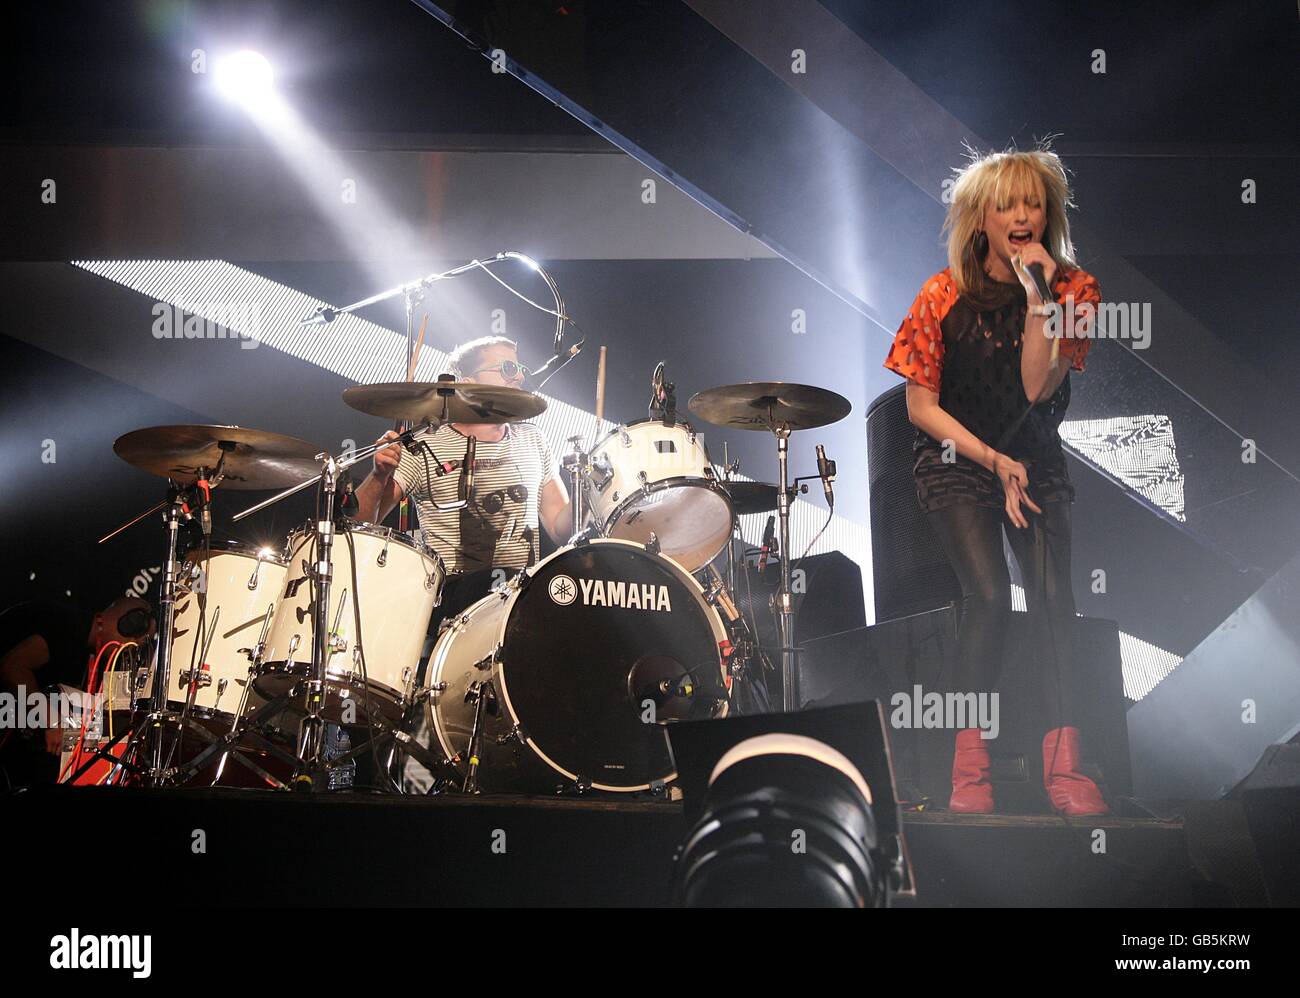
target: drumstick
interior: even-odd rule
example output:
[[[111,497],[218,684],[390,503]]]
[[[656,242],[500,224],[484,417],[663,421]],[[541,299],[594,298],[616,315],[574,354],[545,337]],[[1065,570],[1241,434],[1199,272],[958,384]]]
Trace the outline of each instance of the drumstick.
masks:
[[[428,313],[424,313],[417,339],[414,345],[406,379],[407,384],[413,382],[420,352],[427,327]],[[404,495],[399,505],[398,522],[398,528],[400,532],[406,532],[410,525],[410,500]],[[408,428],[407,424],[400,420],[395,423],[395,432],[401,432]]]
[[[596,415],[598,431],[603,421],[603,416],[605,393],[606,363],[606,345],[600,347],[598,366],[596,392]]]
[[[428,317],[428,313],[425,313],[422,320],[418,336],[414,346],[406,380],[409,383],[413,381],[418,361],[418,357],[421,349],[426,330]]]

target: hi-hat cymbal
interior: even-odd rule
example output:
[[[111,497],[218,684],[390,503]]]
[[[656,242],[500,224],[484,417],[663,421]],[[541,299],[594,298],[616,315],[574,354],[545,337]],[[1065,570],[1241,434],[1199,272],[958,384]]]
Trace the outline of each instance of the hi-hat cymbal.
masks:
[[[761,482],[741,481],[729,481],[721,483],[731,498],[734,512],[738,515],[745,515],[775,511],[778,507],[779,485]]]
[[[851,403],[841,395],[825,389],[807,385],[776,382],[751,382],[713,388],[697,393],[688,403],[690,410],[706,421],[723,427],[770,432],[782,426],[792,431],[814,428],[834,423],[851,413]]]
[[[343,399],[347,405],[364,413],[418,424],[426,421],[474,424],[517,422],[535,417],[546,410],[547,402],[538,395],[513,387],[465,382],[397,382],[355,386],[344,391]]]
[[[201,468],[210,474],[220,465],[223,477],[220,487],[234,490],[266,490],[287,487],[319,473],[320,467],[313,457],[322,449],[307,441],[277,433],[235,426],[192,424],[149,427],[129,432],[115,440],[114,451],[123,460],[149,473],[187,483],[197,480]]]

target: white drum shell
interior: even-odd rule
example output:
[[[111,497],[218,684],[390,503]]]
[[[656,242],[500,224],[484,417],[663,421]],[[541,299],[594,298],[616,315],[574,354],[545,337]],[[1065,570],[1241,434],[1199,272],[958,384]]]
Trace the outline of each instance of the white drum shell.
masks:
[[[356,656],[357,610],[352,565],[355,548],[356,576],[366,671],[372,692],[383,692],[403,702],[412,688],[432,611],[440,598],[446,572],[440,558],[432,551],[391,530],[355,525],[351,530],[351,545],[342,530],[336,532],[332,546],[332,576],[328,619],[334,635],[326,668],[327,678],[350,686],[362,684],[362,667]],[[302,529],[289,536],[286,575],[261,662],[275,666],[276,673],[305,676],[311,661],[314,627],[310,607],[313,589],[304,569],[313,565],[314,531]]]
[[[168,701],[178,707],[187,700],[188,671],[201,665],[202,642],[207,641],[206,672],[200,670],[200,684],[193,701],[197,714],[235,714],[248,682],[251,657],[239,649],[254,649],[261,634],[267,612],[281,594],[287,569],[278,557],[268,551],[235,546],[213,550],[207,559],[203,550],[191,551],[184,564],[203,569],[203,587],[206,592],[206,614],[200,614],[204,604],[192,571],[182,572],[190,591],[177,596]]]
[[[716,481],[702,438],[683,422],[666,428],[660,420],[649,420],[616,429],[595,446],[592,457],[594,465],[608,470],[608,477],[598,470],[586,493],[593,514],[606,536],[646,544],[653,533],[661,552],[693,572],[702,568],[724,548],[733,526],[731,502]]]

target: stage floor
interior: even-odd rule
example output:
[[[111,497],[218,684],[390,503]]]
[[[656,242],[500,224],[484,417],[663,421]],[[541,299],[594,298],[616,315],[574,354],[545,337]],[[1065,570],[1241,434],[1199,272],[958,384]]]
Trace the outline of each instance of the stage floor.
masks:
[[[388,906],[657,906],[670,904],[674,851],[688,828],[682,805],[671,801],[492,796],[418,798],[352,794],[314,796],[239,790],[146,790],[59,787],[8,796],[2,836],[8,856],[29,860],[12,868],[14,877],[48,889],[59,868],[76,869],[88,862],[120,871],[160,865],[181,903],[223,906],[341,905]],[[1178,907],[1231,904],[1224,891],[1199,876],[1190,861],[1182,823],[1104,817],[1066,822],[1055,817],[906,813],[905,830],[919,889],[916,897],[896,899],[897,907],[995,906]]]

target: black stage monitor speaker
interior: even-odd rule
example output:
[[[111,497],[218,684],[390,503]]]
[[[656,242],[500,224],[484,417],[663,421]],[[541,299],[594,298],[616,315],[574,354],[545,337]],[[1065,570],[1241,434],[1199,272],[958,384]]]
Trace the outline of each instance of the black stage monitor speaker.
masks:
[[[884,705],[900,790],[913,800],[926,797],[945,806],[950,792],[955,731],[894,723],[898,703],[913,703],[919,694],[949,690],[956,648],[955,614],[951,606],[804,643],[800,660],[800,689],[807,706],[817,707],[876,699]],[[1038,813],[1047,810],[1043,788],[1041,743],[1047,727],[1039,695],[1037,670],[1042,664],[1033,653],[1028,614],[1013,612],[998,705],[999,736],[990,745],[998,810],[1004,813]],[[1132,794],[1118,630],[1113,621],[1078,617],[1072,635],[1074,688],[1086,758],[1098,767],[1092,774],[1110,797]]]
[[[868,407],[866,418],[871,537],[876,619],[881,622],[946,606],[960,598],[960,586],[918,503],[913,475],[913,440],[916,431],[907,416],[904,384],[880,394]]]

